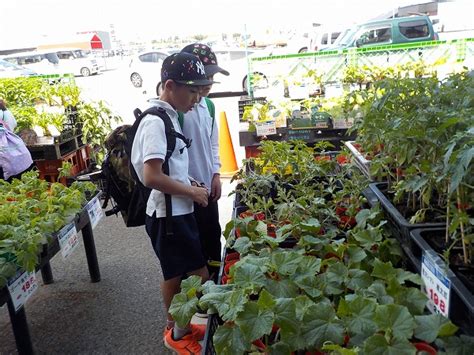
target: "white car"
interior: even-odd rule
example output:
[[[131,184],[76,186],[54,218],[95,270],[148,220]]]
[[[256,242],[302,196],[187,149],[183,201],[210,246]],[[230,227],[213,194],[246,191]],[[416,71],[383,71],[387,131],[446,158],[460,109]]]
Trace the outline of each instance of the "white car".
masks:
[[[178,50],[150,50],[152,51],[143,52],[133,57],[129,65],[129,79],[134,87],[138,88],[142,88],[147,91],[147,93],[154,95],[157,86],[160,81],[162,64],[165,58],[171,54],[180,51]]]
[[[32,70],[42,75],[59,74],[69,74],[87,76],[98,72],[97,62],[94,66],[93,60],[86,57],[75,57],[70,51],[62,52],[55,49],[50,50],[42,50],[30,52],[22,52],[4,56],[3,59],[14,64],[23,66]],[[65,59],[66,56],[74,56],[69,59]]]
[[[2,59],[0,59],[0,78],[7,78],[26,77],[33,76],[37,75],[37,73],[31,70],[15,64],[9,62]]]
[[[75,75],[80,75],[84,77],[100,73],[100,69],[96,59],[88,54],[87,52],[79,48],[63,48],[55,50],[57,54],[60,60],[60,64],[67,70],[71,72]]]

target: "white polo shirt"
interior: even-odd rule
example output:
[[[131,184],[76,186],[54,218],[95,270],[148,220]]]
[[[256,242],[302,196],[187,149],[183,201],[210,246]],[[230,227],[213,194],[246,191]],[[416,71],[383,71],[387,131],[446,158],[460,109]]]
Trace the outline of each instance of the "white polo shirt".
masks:
[[[141,182],[144,182],[143,175],[144,163],[149,160],[154,159],[160,159],[164,160],[166,153],[167,145],[163,120],[159,116],[148,115],[142,119],[142,121],[139,126],[132,146],[131,159],[133,165]],[[176,146],[169,160],[169,169],[171,178],[187,185],[190,185],[188,174],[188,151],[185,147],[185,143],[180,139],[176,139]],[[156,218],[166,217],[165,197],[163,192],[153,189],[147,204],[146,214],[151,217],[156,210]],[[172,195],[172,215],[176,216],[188,214],[193,212],[193,202],[189,197],[177,195]],[[181,133],[177,112],[166,102],[156,99],[148,101],[154,106],[160,107],[164,108],[170,117],[176,131]]]
[[[198,181],[204,183],[209,189],[214,174],[219,172],[221,166],[219,156],[219,147],[217,121],[212,125],[213,120],[208,109],[205,98],[202,98],[200,102],[194,106],[192,110],[184,115],[183,124],[183,133],[185,137],[193,140],[189,149],[189,175]]]

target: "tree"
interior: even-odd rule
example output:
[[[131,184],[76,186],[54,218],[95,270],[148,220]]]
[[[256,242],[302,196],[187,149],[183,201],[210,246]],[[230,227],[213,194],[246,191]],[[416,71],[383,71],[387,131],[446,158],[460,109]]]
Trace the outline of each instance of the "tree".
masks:
[[[207,35],[199,34],[197,34],[191,37],[198,42],[201,41],[206,38],[207,38]]]

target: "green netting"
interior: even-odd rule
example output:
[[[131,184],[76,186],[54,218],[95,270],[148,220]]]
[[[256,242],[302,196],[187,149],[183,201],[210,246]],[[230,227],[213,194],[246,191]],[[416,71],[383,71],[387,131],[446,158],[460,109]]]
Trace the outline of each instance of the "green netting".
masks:
[[[474,38],[445,41],[430,41],[379,46],[368,48],[355,48],[333,51],[279,55],[272,56],[251,58],[249,65],[249,70],[251,81],[251,96],[262,87],[262,77],[253,77],[252,73],[263,73],[263,78],[268,84],[267,89],[283,93],[289,85],[298,86],[304,86],[304,75],[310,70],[316,70],[322,77],[320,81],[334,83],[340,82],[344,71],[348,66],[373,66],[386,67],[413,62],[421,62],[434,67],[441,73],[447,73],[460,66],[474,67]]]

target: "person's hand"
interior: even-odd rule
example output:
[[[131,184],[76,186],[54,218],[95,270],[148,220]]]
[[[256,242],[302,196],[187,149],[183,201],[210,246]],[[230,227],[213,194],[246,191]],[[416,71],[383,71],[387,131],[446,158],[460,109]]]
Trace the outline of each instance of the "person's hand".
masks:
[[[212,201],[215,202],[219,200],[221,196],[221,186],[220,175],[218,174],[214,174],[214,175],[211,182],[211,191],[210,196]]]
[[[191,196],[192,200],[200,205],[200,206],[205,207],[208,205],[208,194],[207,189],[206,187],[198,186],[191,186]]]

